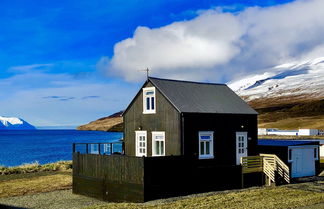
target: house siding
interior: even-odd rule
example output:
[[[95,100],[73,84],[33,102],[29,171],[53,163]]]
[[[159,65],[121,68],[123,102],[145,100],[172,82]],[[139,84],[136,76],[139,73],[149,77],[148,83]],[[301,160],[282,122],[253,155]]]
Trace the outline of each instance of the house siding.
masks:
[[[181,155],[180,126],[180,114],[172,105],[161,93],[156,87],[155,93],[156,109],[156,114],[143,114],[143,93],[141,88],[139,93],[136,97],[123,116],[125,126],[124,127],[125,154],[131,156],[135,156],[135,131],[139,130],[141,126],[143,131],[147,131],[147,156],[152,156],[152,131],[165,131],[165,156],[176,155]],[[149,82],[143,87],[152,87],[153,85]]]
[[[211,160],[203,159],[200,161],[206,161],[207,164],[231,165],[236,165],[236,132],[248,132],[248,156],[254,155],[258,155],[257,144],[257,115],[249,115],[227,114],[200,114],[188,113],[184,115],[184,145],[185,149],[184,156],[192,156],[198,158],[199,148],[198,150],[199,144],[198,135],[199,131],[214,131],[214,159]]]

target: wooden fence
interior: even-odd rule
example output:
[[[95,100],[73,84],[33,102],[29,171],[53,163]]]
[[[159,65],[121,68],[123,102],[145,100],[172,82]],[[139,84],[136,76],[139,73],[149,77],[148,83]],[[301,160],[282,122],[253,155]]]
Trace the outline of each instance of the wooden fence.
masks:
[[[235,188],[239,188],[241,184],[241,166],[217,165],[214,160],[207,160],[201,161],[197,159],[180,156],[146,157],[137,157],[121,155],[107,155],[87,154],[73,153],[73,192],[77,194],[83,194],[105,200],[116,202],[122,201],[135,202],[142,202],[154,199],[176,196],[195,193]]]
[[[83,194],[104,200],[115,201],[123,201],[126,199],[133,202],[143,202],[144,200],[144,158],[133,157],[121,155],[111,155],[113,156],[87,154],[73,153],[73,192],[77,194]]]

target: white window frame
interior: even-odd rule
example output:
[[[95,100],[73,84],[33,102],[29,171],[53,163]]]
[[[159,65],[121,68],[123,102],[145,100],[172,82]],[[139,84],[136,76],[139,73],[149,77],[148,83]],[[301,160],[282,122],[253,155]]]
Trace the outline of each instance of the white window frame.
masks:
[[[143,88],[143,114],[155,114],[156,112],[156,92],[155,87],[146,87],[148,88]],[[153,95],[146,95],[146,92],[150,92],[148,91],[153,91]],[[149,98],[149,105],[150,109],[147,109],[147,98]],[[154,101],[154,109],[152,109],[152,98],[155,98],[153,99]]]
[[[147,131],[135,131],[135,152],[137,157],[141,157],[145,156],[146,158],[147,154]],[[145,138],[145,142],[144,140],[145,146],[143,147],[138,146],[140,145],[140,140],[139,142],[140,136],[144,136]],[[144,153],[140,153],[140,149],[145,149],[145,152]]]
[[[199,159],[210,159],[214,158],[214,132],[212,131],[199,131]],[[201,142],[206,142],[209,141],[209,154],[202,154],[201,153]],[[207,139],[202,139],[201,137],[206,135],[209,135],[210,137],[210,139],[206,140]],[[206,148],[206,143],[204,143],[204,148]],[[204,152],[206,153],[206,149],[204,149]]]
[[[165,156],[165,132],[163,131],[153,131],[152,134],[152,156]],[[163,148],[162,146],[163,152],[163,154],[157,154],[156,145],[155,147],[157,141],[162,142],[163,142]],[[163,138],[162,139],[158,139],[155,137],[159,136]]]

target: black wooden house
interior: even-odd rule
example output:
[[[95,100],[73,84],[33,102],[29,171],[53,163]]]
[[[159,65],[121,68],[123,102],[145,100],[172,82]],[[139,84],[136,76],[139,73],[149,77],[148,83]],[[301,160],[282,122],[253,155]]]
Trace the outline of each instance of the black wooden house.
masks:
[[[221,165],[240,165],[240,157],[244,156],[257,154],[256,148],[257,144],[257,112],[248,105],[228,87],[224,84],[217,84],[170,80],[149,77],[123,114],[124,126],[125,154],[131,156],[184,156],[212,162]]]
[[[124,126],[124,146],[123,155],[105,155],[106,145],[98,144],[96,155],[89,154],[87,145],[87,153],[73,152],[73,192],[92,196],[111,201],[123,201],[142,202],[153,199],[193,193],[242,187],[242,172],[241,159],[247,156],[257,155],[257,112],[250,107],[225,84],[215,84],[172,80],[149,77],[127,108],[123,114]],[[113,154],[112,145],[110,145],[110,154]]]

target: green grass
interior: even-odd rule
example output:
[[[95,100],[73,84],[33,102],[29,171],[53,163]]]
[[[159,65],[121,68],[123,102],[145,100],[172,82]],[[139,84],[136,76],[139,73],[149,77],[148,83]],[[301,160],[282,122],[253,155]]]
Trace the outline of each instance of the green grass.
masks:
[[[41,165],[37,162],[29,164],[24,164],[19,166],[11,167],[0,166],[0,175],[18,174],[31,173],[49,171],[64,171],[71,170],[72,168],[72,161],[60,161],[58,162]]]

